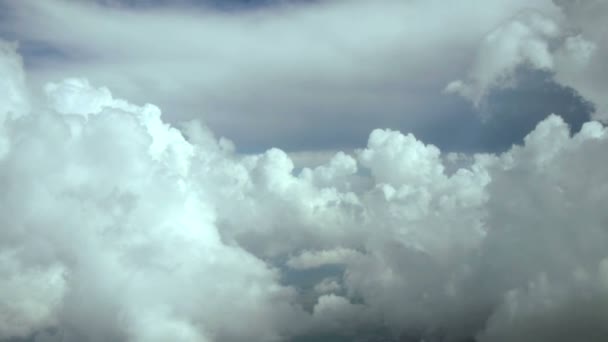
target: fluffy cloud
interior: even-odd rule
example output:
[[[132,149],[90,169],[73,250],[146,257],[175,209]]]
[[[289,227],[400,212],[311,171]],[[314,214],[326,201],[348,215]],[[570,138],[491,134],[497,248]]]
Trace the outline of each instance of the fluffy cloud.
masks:
[[[379,216],[376,222],[382,231],[392,228],[392,233],[368,248],[368,257],[350,265],[346,272],[345,283],[352,296],[362,296],[370,306],[379,310],[396,330],[417,332],[422,336],[441,336],[456,340],[474,335],[477,330],[482,341],[524,340],[566,341],[584,336],[589,340],[602,340],[601,323],[605,318],[602,300],[605,289],[599,269],[606,257],[604,248],[608,234],[605,228],[606,216],[597,206],[607,194],[604,184],[605,163],[596,158],[607,141],[606,129],[597,123],[587,123],[579,134],[570,138],[568,128],[560,118],[552,116],[541,123],[525,140],[525,145],[498,156],[480,155],[467,173],[468,182],[460,181],[446,194],[426,186],[429,199],[403,203],[395,212],[402,215],[399,220],[386,221],[389,215]],[[571,317],[586,300],[599,300],[598,304],[586,309],[584,318],[575,319]],[[408,217],[404,215],[415,208],[419,216]],[[453,182],[460,176],[458,172],[444,181]],[[401,232],[408,232],[407,239],[399,239]],[[561,329],[570,329],[570,334],[560,334]],[[489,316],[489,326],[484,327]]]
[[[349,249],[340,248],[332,250],[327,250],[315,252],[306,251],[295,257],[289,259],[286,264],[290,267],[296,269],[304,269],[317,268],[326,265],[336,265],[347,264],[353,259],[360,256],[359,252]]]
[[[48,108],[36,108],[31,114],[6,120],[3,127],[10,148],[1,161],[1,258],[2,294],[0,338],[25,337],[49,327],[59,329],[56,338],[65,341],[127,340],[138,341],[276,340],[302,312],[293,304],[293,291],[280,285],[276,271],[244,250],[222,243],[216,227],[216,212],[208,198],[210,192],[189,173],[208,167],[211,160],[197,160],[223,153],[219,144],[197,148],[186,141],[180,132],[161,122],[159,109],[150,105],[139,107],[112,98],[107,90],[91,88],[86,81],[72,79],[48,86]],[[15,55],[3,54],[2,64],[15,64]],[[3,97],[3,109],[11,105],[12,97]],[[247,326],[230,324],[233,320],[250,322]]]
[[[606,71],[602,63],[608,55],[607,31],[602,21],[608,13],[608,5],[603,1],[576,2],[555,0],[556,8],[544,11],[528,10],[523,12],[489,32],[479,45],[476,58],[470,69],[466,80],[451,81],[444,90],[466,96],[478,107],[492,87],[509,87],[514,86],[513,74],[517,67],[523,65],[552,72],[556,81],[566,86],[571,87],[596,105],[595,118],[604,121],[608,118],[608,105],[604,94],[608,88]]]
[[[219,138],[197,121],[173,126],[165,122],[158,107],[148,104],[140,106],[115,98],[107,88],[97,88],[84,79],[73,78],[44,86],[44,98],[28,93],[21,61],[11,44],[2,43],[0,51],[0,143],[0,341],[20,337],[48,341],[277,341],[300,337],[329,336],[356,339],[363,335],[391,339],[425,339],[497,341],[537,341],[604,340],[608,289],[608,216],[601,204],[608,200],[608,166],[603,158],[608,144],[608,131],[599,122],[587,122],[574,136],[560,116],[550,115],[525,137],[523,144],[501,154],[481,154],[455,158],[411,135],[388,129],[372,130],[366,147],[350,154],[339,152],[315,168],[297,169],[287,152],[274,148],[259,154],[239,155],[231,141]],[[489,78],[472,73],[473,84],[485,84],[513,65],[527,60],[537,67],[558,68],[557,56],[546,41],[557,37],[561,23],[535,13],[521,16],[493,31],[483,44],[507,44],[506,55],[494,56],[495,47],[488,47],[480,60],[507,58],[478,70],[491,70]],[[328,265],[336,267],[312,286],[313,305],[303,304],[301,284],[286,282],[290,272],[323,272]]]
[[[479,105],[489,88],[496,85],[513,73],[516,66],[527,62],[538,69],[552,69],[554,65],[553,57],[549,48],[550,42],[558,37],[560,33],[559,25],[550,18],[539,12],[530,10],[521,13],[511,20],[495,29],[486,36],[480,46],[476,61],[469,75],[470,80],[468,85],[460,81],[453,81],[446,87],[446,91],[458,93],[471,99],[475,105]]]

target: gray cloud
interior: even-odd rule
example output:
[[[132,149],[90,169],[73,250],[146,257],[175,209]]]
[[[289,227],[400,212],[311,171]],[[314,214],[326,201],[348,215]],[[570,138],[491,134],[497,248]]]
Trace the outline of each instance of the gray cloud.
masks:
[[[525,7],[553,13],[557,8],[549,1],[510,1],[461,3],[449,8],[438,2],[402,2],[385,0],[372,3],[360,1],[328,1],[286,6],[261,6],[259,10],[228,12],[178,7],[155,6],[144,10],[54,0],[50,2],[25,1],[9,5],[10,18],[0,28],[22,41],[32,81],[38,87],[68,75],[86,75],[93,83],[107,85],[117,94],[143,104],[151,98],[160,106],[168,109],[167,120],[174,123],[187,119],[202,118],[217,134],[232,138],[243,152],[259,152],[276,145],[290,151],[311,151],[362,148],[369,131],[377,127],[387,127],[412,132],[447,149],[483,150],[486,146],[470,142],[465,132],[461,140],[442,137],[442,129],[464,121],[477,122],[475,110],[449,97],[438,99],[445,84],[456,77],[467,67],[479,40],[487,33]]]

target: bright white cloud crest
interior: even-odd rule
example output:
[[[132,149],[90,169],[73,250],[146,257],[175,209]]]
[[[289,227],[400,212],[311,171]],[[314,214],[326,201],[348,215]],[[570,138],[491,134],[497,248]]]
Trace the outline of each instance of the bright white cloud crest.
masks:
[[[75,78],[44,86],[45,99],[36,99],[27,91],[21,60],[9,43],[0,46],[0,340],[31,337],[34,341],[280,341],[303,335],[330,334],[347,336],[386,329],[388,336],[459,340],[474,337],[479,341],[604,341],[608,333],[608,214],[603,205],[608,199],[608,130],[597,122],[589,122],[573,137],[561,117],[552,114],[525,138],[525,143],[499,155],[475,154],[470,164],[448,173],[440,149],[394,130],[373,130],[366,147],[351,154],[340,152],[322,166],[297,170],[288,154],[277,148],[255,155],[239,155],[228,139],[218,139],[197,121],[174,128],[162,120],[160,109],[152,105],[138,106],[113,97],[110,91]],[[480,64],[472,73],[474,95],[510,63],[496,59],[529,59],[535,66],[553,68],[560,63],[545,41],[560,32],[554,22],[534,14],[498,29],[483,43]],[[290,273],[320,271],[328,266],[339,269],[312,286],[316,304],[310,310],[302,304],[298,286],[285,281]],[[571,37],[564,43],[577,51],[594,51],[586,40]],[[504,50],[484,46],[495,43],[508,45]]]
[[[608,13],[608,3],[603,0],[579,1],[563,1],[558,0],[554,1],[559,7],[550,11],[541,12],[533,9],[525,10],[500,25],[485,36],[478,48],[477,57],[470,70],[467,81],[458,80],[450,82],[446,87],[446,91],[460,94],[472,100],[478,106],[492,87],[509,86],[511,76],[518,66],[529,65],[534,68],[554,72],[556,80],[566,86],[572,87],[596,105],[595,118],[604,121],[608,120],[608,105],[605,94],[608,86],[608,73],[603,65],[608,55],[607,41],[608,31],[603,23]]]

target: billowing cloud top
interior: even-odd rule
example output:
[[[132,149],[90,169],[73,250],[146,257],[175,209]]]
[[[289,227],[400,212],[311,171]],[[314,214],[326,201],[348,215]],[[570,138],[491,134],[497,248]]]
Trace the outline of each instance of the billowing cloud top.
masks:
[[[55,72],[39,65],[24,65],[16,44],[0,41],[0,341],[139,341],[219,342],[260,341],[605,341],[608,337],[608,215],[603,205],[608,199],[608,129],[604,128],[607,76],[601,62],[608,50],[599,13],[607,9],[601,0],[587,3],[494,1],[481,16],[473,1],[450,9],[443,2],[345,1],[280,6],[240,13],[204,12],[208,19],[179,22],[184,13],[162,14],[153,6],[141,16],[129,9],[55,0],[46,2],[25,1],[11,7],[13,15],[40,19],[37,29],[17,25],[14,32],[89,56],[75,58],[72,70],[63,60]],[[492,91],[518,87],[519,71],[536,69],[594,104],[594,117],[574,133],[560,115],[548,115],[518,144],[501,153],[447,153],[411,134],[392,129],[373,129],[364,147],[319,158],[313,166],[296,165],[290,154],[279,148],[243,155],[232,141],[218,137],[199,120],[166,120],[156,105],[138,105],[113,95],[114,86],[127,79],[120,92],[137,98],[149,90],[152,101],[161,92],[190,87],[220,93],[259,87],[262,76],[272,78],[273,105],[302,107],[311,97],[319,104],[346,103],[354,88],[361,86],[364,103],[390,109],[395,103],[368,102],[371,88],[408,78],[407,85],[438,85],[434,98],[450,97],[441,91],[457,92],[481,107],[494,100]],[[163,32],[186,26],[201,31],[202,36],[186,36],[170,50]],[[418,17],[418,13],[449,14],[446,24],[461,25],[451,31]],[[461,47],[469,49],[454,60],[463,75],[445,64],[445,55],[426,55]],[[140,88],[136,65],[150,53],[159,54],[153,65],[139,69],[151,85]],[[203,55],[210,70],[200,81],[187,65]],[[106,79],[108,88],[84,78],[64,78],[66,71],[92,72],[92,80]],[[293,96],[288,86],[308,79],[311,91]],[[416,48],[409,60],[395,59],[393,54]],[[159,20],[157,28],[141,33],[138,25],[147,28],[151,17]],[[377,15],[367,31],[359,28],[370,13]],[[67,29],[62,20],[68,17],[83,30]],[[36,89],[47,75],[62,76]],[[393,42],[406,31],[408,38],[396,48]],[[480,17],[479,23],[463,20],[473,12]],[[223,40],[203,29],[218,28]],[[331,36],[314,40],[314,30]],[[103,20],[92,12],[105,10]],[[235,94],[238,103],[247,91]]]

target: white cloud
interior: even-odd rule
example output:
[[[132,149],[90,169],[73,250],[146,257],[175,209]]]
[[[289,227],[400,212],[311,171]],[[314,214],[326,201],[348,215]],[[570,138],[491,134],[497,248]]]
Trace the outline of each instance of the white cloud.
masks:
[[[557,8],[546,11],[526,11],[506,22],[487,34],[478,47],[477,57],[471,67],[465,80],[456,80],[447,84],[445,91],[459,94],[469,99],[478,107],[492,87],[512,86],[510,78],[517,67],[525,64],[535,68],[553,72],[557,82],[574,89],[596,106],[595,119],[605,121],[608,117],[608,105],[604,95],[608,87],[608,76],[602,64],[608,54],[607,30],[604,24],[604,19],[608,13],[608,5],[603,1],[572,2],[556,0]]]
[[[317,330],[324,331],[352,332],[364,328],[368,325],[375,324],[374,319],[362,304],[351,304],[348,299],[343,297],[332,294],[320,296],[317,303],[314,307],[313,313],[318,325]]]
[[[466,82],[459,80],[450,82],[446,88],[447,92],[457,93],[470,99],[477,107],[490,88],[503,86],[518,65],[528,63],[534,68],[550,70],[554,69],[554,58],[549,47],[552,40],[556,40],[560,34],[560,28],[555,19],[540,12],[532,10],[523,12],[486,35],[479,47],[475,63],[470,71]]]
[[[356,258],[361,256],[361,254],[354,250],[342,248],[336,248],[338,249],[319,251],[305,251],[298,255],[290,258],[287,262],[287,266],[288,266],[294,269],[307,269],[316,268],[327,265],[338,265],[347,264]]]
[[[80,114],[86,117],[90,114],[98,114],[105,107],[112,103],[112,99],[110,91],[106,88],[94,89],[86,79],[68,79],[60,84],[52,83],[46,84],[45,91],[53,108],[60,113],[65,114]]]
[[[169,126],[157,125],[159,110],[152,106],[139,107],[111,98],[107,90],[91,88],[85,81],[70,80],[50,86],[48,109],[36,108],[31,114],[7,120],[2,126],[11,148],[1,160],[0,233],[2,301],[0,317],[4,316],[0,338],[24,337],[48,327],[56,327],[65,340],[119,340],[154,341],[173,339],[181,341],[227,340],[273,340],[288,332],[290,324],[303,313],[291,303],[295,299],[293,291],[278,284],[278,275],[263,262],[241,249],[222,244],[216,225],[216,213],[204,187],[188,174],[192,168],[190,161],[206,168],[205,160],[211,153],[222,154],[221,147],[212,145],[199,149],[187,142],[179,132]],[[14,54],[1,55],[3,65],[13,63]],[[248,326],[231,324],[235,321],[249,321]],[[3,109],[12,97],[2,97]],[[15,78],[8,74],[8,83]]]
[[[420,142],[414,136],[387,129],[372,130],[366,147],[351,154],[339,152],[317,167],[297,170],[288,153],[276,148],[254,155],[238,155],[233,144],[196,122],[181,124],[178,129],[167,124],[156,105],[139,106],[113,97],[109,89],[94,87],[85,79],[73,78],[45,86],[46,99],[28,95],[19,56],[5,43],[0,51],[0,88],[6,91],[0,98],[0,136],[4,144],[0,166],[0,319],[0,339],[35,335],[51,339],[55,327],[64,341],[101,340],[126,341],[279,341],[299,334],[332,333],[351,337],[354,325],[387,328],[393,333],[455,340],[476,335],[483,342],[514,340],[605,340],[606,308],[608,216],[601,205],[608,197],[607,165],[603,157],[608,143],[608,130],[597,122],[588,122],[574,137],[559,116],[549,116],[526,137],[524,144],[499,155],[445,156],[437,147]],[[552,36],[553,21],[533,15],[522,29],[532,44],[523,46],[520,38],[504,43],[517,51],[508,58],[540,56],[536,65],[558,68],[557,55],[546,54],[545,36]],[[345,270],[311,286],[317,302],[309,313],[297,302],[297,290],[281,283],[286,272],[302,272],[337,263]],[[72,9],[87,19],[90,9],[62,3],[59,11],[33,2],[26,5],[61,17]],[[342,1],[292,14],[307,23],[311,14],[335,16]],[[500,42],[519,26],[509,22],[495,32]],[[129,49],[121,52],[135,60],[152,49],[145,39],[141,52]],[[566,43],[593,53],[592,46],[574,37]],[[284,25],[279,15],[253,31]],[[99,33],[99,52],[108,47],[105,34]],[[358,11],[377,9],[372,5],[355,2]],[[61,43],[74,44],[82,39],[68,36]],[[448,171],[444,159],[455,165]],[[279,268],[286,259],[289,270]],[[299,28],[290,34],[305,34]],[[402,10],[401,3],[389,3]],[[185,53],[182,49],[166,55]]]
[[[605,273],[601,269],[599,274],[574,273],[569,284],[557,283],[552,282],[542,275],[525,287],[507,293],[498,309],[492,316],[488,322],[488,328],[478,336],[480,341],[570,341],[574,340],[597,341],[603,340],[608,332],[604,323],[607,317],[606,312],[608,303],[605,299],[608,289],[599,281],[598,277],[603,277]]]
[[[322,294],[334,293],[339,291],[343,288],[342,287],[338,281],[334,279],[330,278],[326,278],[314,286],[315,293]]]
[[[598,325],[604,318],[602,305],[589,307],[584,319],[574,319],[575,306],[602,297],[604,293],[594,274],[606,255],[604,247],[608,237],[605,227],[606,214],[596,205],[608,194],[605,184],[606,163],[597,159],[607,142],[606,129],[597,123],[587,123],[579,134],[570,138],[568,128],[559,117],[551,116],[541,123],[525,140],[525,146],[517,147],[500,156],[480,155],[472,168],[471,183],[459,183],[449,193],[454,197],[448,201],[445,194],[429,185],[425,187],[427,199],[401,203],[391,212],[402,215],[399,220],[389,221],[390,215],[375,215],[375,244],[369,244],[367,257],[350,264],[346,272],[345,288],[353,295],[362,296],[371,307],[379,310],[393,327],[407,331],[428,331],[432,335],[437,329],[453,338],[470,336],[472,331],[482,330],[488,315],[495,317],[482,335],[484,341],[535,340],[534,336],[558,336],[562,325],[577,332],[584,331],[585,324]],[[528,292],[527,287],[541,276],[546,278],[552,288],[562,293],[554,306],[536,308],[534,303],[545,293]],[[530,309],[504,314],[502,300],[511,292],[518,293],[515,305],[531,305]],[[590,274],[589,279],[583,281],[587,297],[579,298],[580,293],[570,289],[578,284],[577,274]],[[580,336],[599,341],[603,333],[586,332]],[[404,216],[413,207],[419,215]],[[563,337],[564,341],[574,338],[573,332]],[[405,231],[407,238],[400,237]],[[455,189],[472,191],[466,193]]]

